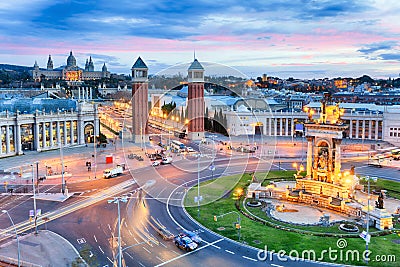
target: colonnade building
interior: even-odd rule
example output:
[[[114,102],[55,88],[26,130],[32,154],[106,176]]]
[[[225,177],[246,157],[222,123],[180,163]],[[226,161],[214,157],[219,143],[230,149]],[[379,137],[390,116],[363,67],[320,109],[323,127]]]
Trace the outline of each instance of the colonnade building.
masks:
[[[303,111],[282,111],[260,110],[252,110],[247,107],[242,106],[233,111],[225,111],[227,119],[227,130],[229,134],[234,136],[243,135],[263,134],[269,136],[288,136],[301,135],[305,136],[305,129],[303,125],[308,119],[309,114]],[[400,108],[397,106],[382,106],[370,105],[369,109],[365,108],[364,109],[356,108],[357,104],[351,103],[352,108],[344,107],[341,119],[348,127],[343,133],[344,138],[366,140],[377,140],[386,141],[396,145],[400,145]],[[314,108],[313,118],[320,118],[320,110],[314,103],[310,103],[309,108]],[[340,105],[347,106],[345,102]],[[362,104],[366,106],[369,104]]]
[[[69,110],[62,110],[58,109],[49,111],[43,110],[37,110],[32,114],[24,114],[17,110],[13,113],[8,111],[1,112],[0,127],[0,158],[10,156],[23,154],[26,150],[37,151],[44,151],[58,148],[61,146],[66,147],[78,145],[84,145],[94,135],[99,135],[99,119],[96,103],[95,105],[84,102],[77,102],[76,108],[72,108]]]

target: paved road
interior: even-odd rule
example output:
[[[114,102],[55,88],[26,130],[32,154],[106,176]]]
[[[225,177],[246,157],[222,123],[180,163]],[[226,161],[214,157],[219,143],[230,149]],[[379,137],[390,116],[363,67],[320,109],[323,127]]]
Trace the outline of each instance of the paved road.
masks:
[[[192,265],[210,266],[216,264],[224,266],[231,264],[242,266],[256,265],[261,266],[305,266],[295,262],[284,263],[278,262],[270,264],[257,261],[257,251],[230,241],[207,231],[188,218],[181,206],[181,201],[185,189],[197,182],[197,169],[200,169],[200,178],[207,178],[247,171],[275,169],[292,169],[292,159],[278,158],[278,161],[259,160],[248,154],[234,154],[243,158],[233,159],[224,151],[218,151],[218,159],[214,159],[209,146],[200,148],[196,144],[190,143],[193,147],[209,157],[197,158],[190,156],[183,158],[175,158],[174,164],[153,168],[149,166],[149,162],[128,161],[127,163],[137,184],[124,187],[109,194],[102,193],[103,188],[114,185],[130,179],[128,175],[110,180],[88,181],[83,184],[69,184],[70,191],[82,193],[62,203],[38,201],[38,206],[54,220],[47,223],[48,228],[57,232],[64,236],[78,249],[89,243],[92,252],[98,259],[99,266],[111,266],[116,258],[117,244],[117,213],[116,204],[108,204],[107,199],[116,194],[126,194],[130,197],[128,203],[121,204],[122,232],[121,246],[125,249],[123,253],[127,266],[151,266],[158,265],[175,266]],[[198,250],[192,253],[185,253],[177,248],[172,242],[162,240],[152,226],[156,222],[165,225],[173,234],[177,234],[183,228],[197,231],[205,241]],[[12,211],[17,223],[21,223],[21,229],[27,229],[32,226],[23,223],[32,207],[32,200],[27,196],[15,196],[11,201],[3,201],[1,205],[9,203],[18,204]],[[357,172],[372,173],[381,173],[380,169],[364,167],[365,163],[360,161],[356,166]],[[82,153],[90,153],[87,147],[77,148],[77,152],[71,150],[70,156],[85,159]],[[49,186],[42,188],[54,193],[60,190],[59,184],[53,187]],[[140,192],[138,187],[146,187],[146,194]],[[212,163],[216,168],[213,173],[209,168]],[[5,216],[0,216],[0,223],[5,223]],[[87,206],[77,203],[86,200]],[[48,153],[57,157],[57,151]],[[43,159],[47,159],[44,153],[39,155]],[[388,169],[392,174],[398,170]],[[80,209],[76,209],[72,204],[76,205]],[[311,262],[306,264],[311,267]],[[54,213],[50,212],[59,209]]]

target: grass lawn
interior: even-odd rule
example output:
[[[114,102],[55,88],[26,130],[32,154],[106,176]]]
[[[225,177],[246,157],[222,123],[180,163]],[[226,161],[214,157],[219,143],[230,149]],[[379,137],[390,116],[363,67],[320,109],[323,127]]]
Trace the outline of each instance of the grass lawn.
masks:
[[[252,246],[263,249],[266,245],[269,251],[273,250],[278,251],[284,249],[288,255],[291,250],[296,250],[300,253],[306,250],[314,250],[318,259],[323,251],[330,249],[342,251],[345,255],[346,251],[355,250],[359,251],[360,260],[356,260],[346,261],[344,255],[340,261],[340,253],[334,254],[338,256],[338,261],[330,260],[327,253],[324,254],[323,261],[327,261],[344,264],[361,265],[365,264],[362,259],[362,253],[365,248],[365,241],[360,238],[345,238],[347,245],[344,249],[338,249],[337,245],[338,237],[324,237],[307,234],[300,234],[270,227],[251,220],[241,214],[241,240]],[[234,213],[218,218],[217,223],[213,219],[214,215],[220,215],[232,211],[237,211],[235,204],[235,193],[238,188],[245,188],[251,180],[251,174],[245,174],[219,178],[200,186],[200,191],[205,201],[210,200],[206,204],[201,206],[200,215],[198,218],[197,207],[193,201],[195,195],[197,197],[197,186],[190,189],[185,200],[186,208],[190,215],[197,220],[203,225],[211,230],[234,240],[238,240],[238,232],[233,225],[237,220],[238,215]],[[385,235],[387,236],[372,237],[369,248],[372,252],[370,258],[374,260],[376,255],[394,255],[398,258],[396,262],[384,262],[370,261],[369,266],[400,266],[400,245],[393,242],[395,240],[400,240],[400,236],[396,234]],[[269,172],[266,179],[284,179],[293,177],[293,172]],[[302,229],[320,232],[328,231],[335,233],[338,227],[307,227],[301,226]],[[266,174],[257,174],[256,177],[261,177]],[[237,181],[236,186],[230,184],[235,181]],[[252,212],[257,208],[249,208]],[[228,189],[224,185],[231,185]],[[212,200],[217,197],[219,200]],[[218,228],[225,228],[222,230]]]
[[[377,190],[375,191],[383,190],[387,190],[387,194],[389,197],[393,197],[399,199],[400,199],[400,183],[393,181],[381,179],[377,179],[377,183],[372,180],[370,180],[370,190]],[[366,180],[362,179],[360,181],[361,184],[365,185],[365,191],[367,190],[367,186],[368,182]]]

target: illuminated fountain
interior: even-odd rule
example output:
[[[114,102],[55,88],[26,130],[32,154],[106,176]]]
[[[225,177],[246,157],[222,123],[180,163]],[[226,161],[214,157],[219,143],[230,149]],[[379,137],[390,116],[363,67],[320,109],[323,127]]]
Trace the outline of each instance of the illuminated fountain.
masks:
[[[301,174],[304,170],[303,165],[298,166],[295,162],[293,165],[298,172],[294,175],[296,179],[295,186],[292,188],[288,185],[283,188],[272,184],[265,187],[261,186],[261,183],[252,183],[248,188],[246,197],[255,199],[266,198],[273,198],[287,201],[296,202],[333,210],[357,218],[368,218],[367,214],[370,211],[373,220],[378,229],[389,229],[393,228],[391,221],[391,215],[387,213],[382,204],[379,208],[366,210],[365,205],[360,199],[356,199],[356,190],[363,187],[359,185],[359,181],[354,172],[354,168],[346,171],[341,171],[341,145],[344,131],[349,127],[343,124],[341,117],[345,111],[339,108],[339,104],[327,106],[329,95],[325,93],[325,97],[321,103],[321,111],[318,119],[314,119],[315,110],[306,107],[304,111],[308,113],[308,120],[305,124],[307,143],[307,156],[306,175],[304,178]],[[277,211],[284,212],[284,205],[277,206]]]

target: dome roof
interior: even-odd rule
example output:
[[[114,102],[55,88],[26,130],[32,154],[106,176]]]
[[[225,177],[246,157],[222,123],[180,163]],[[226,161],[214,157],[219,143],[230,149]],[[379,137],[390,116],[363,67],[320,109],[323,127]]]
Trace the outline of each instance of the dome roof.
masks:
[[[76,66],[76,60],[72,53],[72,51],[70,51],[70,54],[68,58],[67,59],[67,65],[68,67],[72,66]]]

